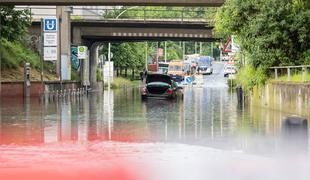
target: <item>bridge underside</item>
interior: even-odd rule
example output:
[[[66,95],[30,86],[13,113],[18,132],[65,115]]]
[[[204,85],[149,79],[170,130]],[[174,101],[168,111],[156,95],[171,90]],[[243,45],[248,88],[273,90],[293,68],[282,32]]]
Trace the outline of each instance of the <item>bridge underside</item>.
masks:
[[[178,37],[127,37],[103,36],[82,36],[82,39],[87,41],[88,42],[92,43],[95,42],[132,42],[151,41],[188,41],[207,42],[217,42],[221,40],[222,39],[216,38],[188,38],[182,37],[184,38]]]
[[[171,22],[172,23],[167,22],[163,24],[163,22],[116,22],[96,21],[90,22],[80,21],[72,22],[72,39],[74,44],[78,44],[83,40],[90,42],[96,42],[101,41],[105,42],[114,41],[143,41],[147,40],[154,41],[162,41],[166,40],[177,41],[197,41],[206,42],[216,41],[220,40],[212,37],[212,31],[213,27],[206,27],[206,23],[201,23]]]
[[[226,0],[1,0],[0,5],[112,5],[110,6],[114,5],[141,6],[173,6],[207,6],[214,7],[221,6],[224,2]]]

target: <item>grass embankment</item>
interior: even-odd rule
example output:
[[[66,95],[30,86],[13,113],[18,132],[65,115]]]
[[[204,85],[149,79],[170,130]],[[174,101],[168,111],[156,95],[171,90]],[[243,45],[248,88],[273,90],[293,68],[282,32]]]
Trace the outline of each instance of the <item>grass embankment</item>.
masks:
[[[273,82],[278,82],[278,81],[282,82],[286,81],[284,82],[297,82],[295,83],[304,82],[310,82],[310,74],[308,71],[305,75],[305,81],[302,81],[302,73],[292,74],[290,77],[290,81],[288,81],[288,76],[286,75],[281,76],[277,79],[272,79]]]
[[[302,76],[301,72],[295,73],[290,75],[290,81],[288,81],[288,79],[287,74],[286,74],[282,76],[278,77],[278,79],[274,79],[274,77],[268,77],[268,74],[265,69],[259,68],[255,70],[252,66],[247,66],[240,69],[237,75],[236,82],[236,84],[240,84],[243,88],[246,91],[251,92],[256,85],[256,87],[263,86],[269,82],[289,82],[293,83],[310,82],[310,73],[306,71],[305,77],[305,81],[302,81]]]
[[[117,77],[115,78],[114,78],[112,83],[111,84],[111,88],[114,89],[124,88],[131,87],[137,87],[140,83],[141,81],[136,80],[132,81],[128,79],[121,77]],[[104,87],[106,88],[108,87],[108,83],[106,81]]]
[[[0,52],[2,57],[1,66],[2,73],[1,74],[1,79],[4,81],[9,81],[24,80],[24,71],[23,67],[26,62],[30,63],[31,67],[31,80],[40,80],[40,74],[41,64],[39,55],[33,51],[21,42],[11,42],[5,39],[1,39],[1,43]],[[56,80],[55,71],[54,73],[55,67],[52,62],[44,62],[44,80]]]

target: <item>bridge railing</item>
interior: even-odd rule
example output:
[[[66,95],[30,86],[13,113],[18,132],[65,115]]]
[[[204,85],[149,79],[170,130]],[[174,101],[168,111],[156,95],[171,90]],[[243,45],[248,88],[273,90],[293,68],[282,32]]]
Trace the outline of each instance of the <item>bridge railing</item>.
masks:
[[[309,81],[310,81],[310,75],[309,73],[310,65],[301,65],[299,66],[282,66],[270,67],[269,69],[273,70],[274,72],[274,79],[279,80],[280,78],[280,76],[287,76],[286,80],[289,81],[294,80],[292,81],[297,81],[301,80],[302,82]],[[297,79],[292,79],[292,76],[295,75]],[[301,78],[297,75],[301,74]],[[299,78],[301,79],[298,79]]]
[[[206,11],[202,10],[191,10],[183,9],[177,10],[173,9],[169,10],[158,9],[160,10],[138,9],[109,8],[99,7],[74,7],[71,15],[71,19],[76,20],[111,20],[109,21],[118,20],[126,20],[149,21],[167,21],[190,22],[204,22],[210,24],[214,24],[214,22],[206,20]],[[39,21],[42,17],[55,16],[56,14],[56,6],[19,6],[15,9],[29,9],[31,12],[33,21]]]

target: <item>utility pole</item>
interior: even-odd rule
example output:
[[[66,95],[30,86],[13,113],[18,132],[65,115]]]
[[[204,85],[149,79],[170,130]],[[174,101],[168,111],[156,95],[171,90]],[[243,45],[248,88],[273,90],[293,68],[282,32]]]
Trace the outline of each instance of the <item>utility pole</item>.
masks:
[[[44,46],[44,41],[43,37],[44,39],[43,31],[44,25],[44,21],[42,17],[41,20],[41,30],[40,45],[40,53],[41,69],[41,77],[40,75],[41,79],[41,84],[43,88],[43,77],[44,79],[43,74],[44,76],[43,72],[44,74],[43,70],[44,66],[43,67],[43,62]]]
[[[184,62],[185,58],[185,42],[183,40],[182,44],[183,43],[182,54],[183,58],[182,56]]]
[[[1,77],[2,79],[1,75],[2,71],[1,73],[2,56],[1,51],[0,52],[0,98],[1,100],[2,92],[2,82]],[[2,28],[1,19],[1,15],[0,18],[0,50],[2,46],[1,47],[2,44],[2,40],[1,42],[2,39],[2,35],[1,37],[2,33]]]
[[[164,60],[166,64],[167,61],[167,43],[165,40],[164,45]]]
[[[211,57],[214,57],[213,50],[213,42],[211,42]]]
[[[108,90],[110,90],[110,89],[111,83],[110,85],[111,81],[111,78],[110,80],[111,76],[110,77],[111,69],[111,63],[110,65],[111,61],[111,44],[109,41],[108,46],[108,62],[109,64],[108,69],[109,73],[108,71],[109,75],[108,73]]]
[[[145,45],[145,69],[147,72],[148,68],[148,43],[146,40]]]

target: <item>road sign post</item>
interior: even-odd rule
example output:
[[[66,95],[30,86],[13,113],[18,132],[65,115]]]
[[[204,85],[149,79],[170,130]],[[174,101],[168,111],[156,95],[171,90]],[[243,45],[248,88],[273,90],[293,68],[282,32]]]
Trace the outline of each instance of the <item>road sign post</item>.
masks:
[[[78,54],[78,59],[86,59],[87,55],[88,47],[86,46],[78,46],[78,51],[77,56]]]
[[[57,59],[57,46],[58,42],[57,37],[57,18],[55,17],[51,18],[44,18],[43,21],[43,33],[42,40],[44,45],[43,54],[43,59],[46,61],[56,61]]]
[[[57,59],[57,42],[58,44],[57,37],[57,18],[55,17],[51,17],[53,18],[47,18],[41,19],[41,37],[40,41],[41,47],[41,51],[40,55],[41,59],[41,81],[43,85],[43,65],[44,61],[56,61]]]

